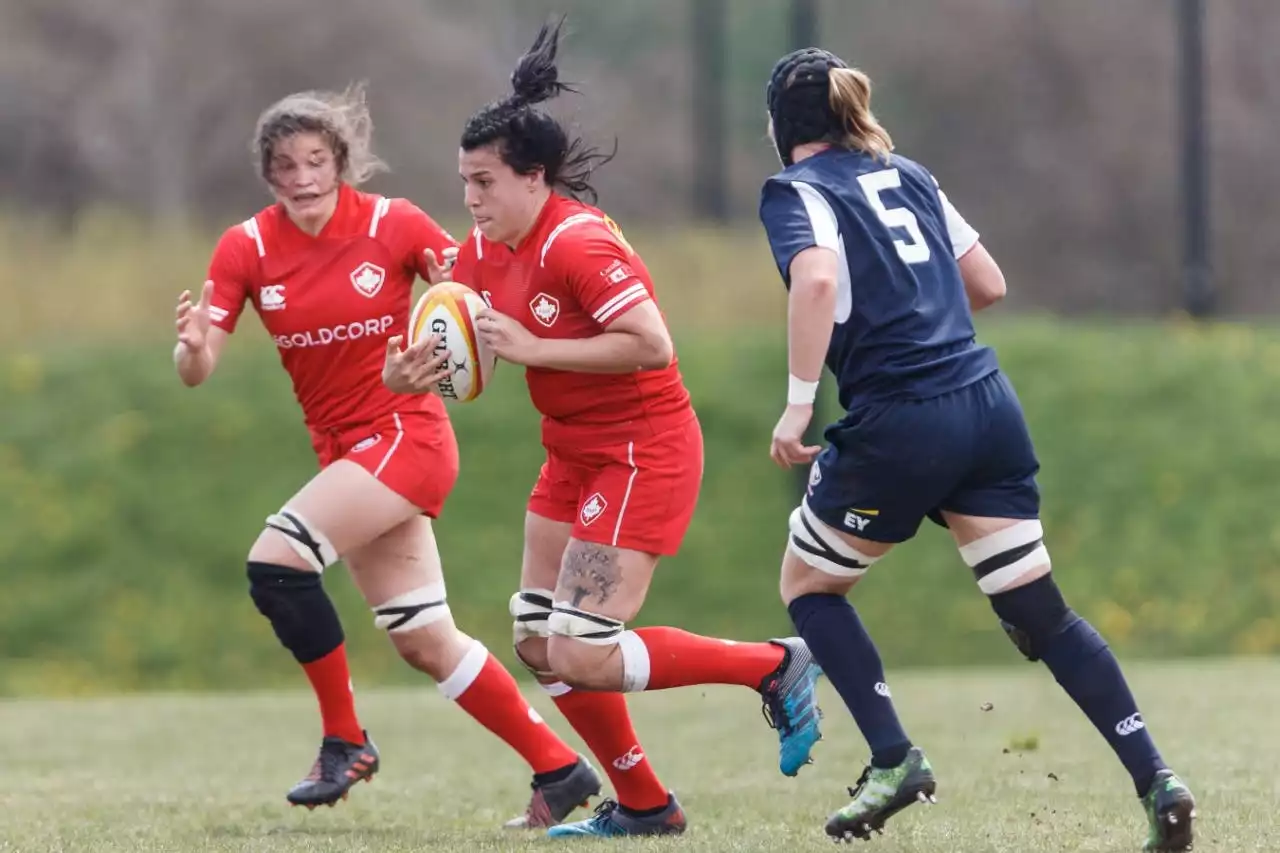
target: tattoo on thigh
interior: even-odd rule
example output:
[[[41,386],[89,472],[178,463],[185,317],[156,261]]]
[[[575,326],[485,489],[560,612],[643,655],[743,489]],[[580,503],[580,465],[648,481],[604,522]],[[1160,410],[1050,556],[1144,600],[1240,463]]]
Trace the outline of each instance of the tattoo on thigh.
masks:
[[[616,590],[620,581],[620,571],[617,559],[617,549],[602,545],[572,541],[565,553],[562,567],[561,582],[572,590],[571,604],[576,607],[590,597],[602,603],[607,602]]]

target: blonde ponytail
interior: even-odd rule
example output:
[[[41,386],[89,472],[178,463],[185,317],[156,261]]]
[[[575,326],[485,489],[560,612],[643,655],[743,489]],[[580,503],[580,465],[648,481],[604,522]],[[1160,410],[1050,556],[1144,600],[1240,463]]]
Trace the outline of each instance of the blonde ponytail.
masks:
[[[838,143],[845,147],[861,151],[876,158],[887,160],[894,147],[890,135],[879,123],[870,109],[871,80],[863,71],[852,68],[830,68],[829,73],[829,105],[841,125],[843,136]]]

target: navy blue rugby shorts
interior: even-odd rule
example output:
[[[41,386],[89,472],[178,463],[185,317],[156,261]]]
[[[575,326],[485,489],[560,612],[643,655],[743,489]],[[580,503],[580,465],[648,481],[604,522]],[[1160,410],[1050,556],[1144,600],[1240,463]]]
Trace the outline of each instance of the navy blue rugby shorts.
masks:
[[[830,527],[873,541],[897,544],[913,537],[925,517],[944,525],[940,511],[984,517],[1031,519],[1039,517],[1040,497],[1035,478],[1039,465],[1017,395],[1008,379],[999,370],[970,385],[930,399],[875,402],[855,409],[824,431],[828,445],[814,462],[805,501],[813,513]]]

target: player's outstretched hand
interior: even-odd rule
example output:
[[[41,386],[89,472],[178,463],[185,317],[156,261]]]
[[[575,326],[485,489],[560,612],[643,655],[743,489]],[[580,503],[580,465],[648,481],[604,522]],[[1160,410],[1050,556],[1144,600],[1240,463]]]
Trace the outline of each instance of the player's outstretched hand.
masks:
[[[512,363],[529,366],[534,365],[539,339],[519,322],[509,316],[490,308],[486,308],[476,314],[476,327],[478,335],[497,357]]]
[[[788,405],[776,426],[773,434],[770,454],[773,460],[782,468],[788,468],[796,464],[809,464],[821,450],[820,446],[804,445],[803,440],[804,434],[813,416],[813,405]]]
[[[450,247],[442,250],[442,257],[438,260],[433,249],[424,249],[424,256],[427,267],[429,284],[434,285],[451,280],[452,273],[459,251],[458,247]]]
[[[393,336],[388,341],[382,379],[385,385],[394,392],[405,394],[420,394],[434,391],[438,382],[452,374],[452,367],[448,365],[449,350],[435,351],[441,339],[435,334],[406,348],[402,348],[403,336]]]
[[[213,288],[213,281],[205,281],[197,303],[192,304],[190,291],[183,291],[180,295],[176,311],[176,330],[179,343],[194,352],[202,351],[206,345],[208,332],[210,327],[210,313],[209,309]]]

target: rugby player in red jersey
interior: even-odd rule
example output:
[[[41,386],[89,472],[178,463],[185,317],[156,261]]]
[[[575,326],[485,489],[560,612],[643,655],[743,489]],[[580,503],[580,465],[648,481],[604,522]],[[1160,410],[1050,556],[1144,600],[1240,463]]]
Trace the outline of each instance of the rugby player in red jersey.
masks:
[[[478,334],[505,360],[526,366],[530,396],[541,414],[546,459],[528,504],[520,591],[511,600],[517,655],[535,675],[605,768],[617,792],[588,821],[551,827],[550,835],[626,836],[682,833],[686,819],[639,746],[622,693],[710,683],[743,685],[759,692],[781,740],[781,771],[794,776],[819,736],[814,686],[819,670],[801,639],[739,644],[664,627],[625,628],[640,611],[660,556],[676,554],[694,512],[702,475],[703,440],[646,267],[608,217],[576,197],[591,193],[587,179],[601,159],[535,105],[563,91],[555,64],[560,27],[545,26],[512,75],[513,94],[473,115],[461,136],[460,171],[476,228],[461,249],[452,278],[476,288],[491,306],[477,317]],[[545,801],[581,801],[570,781],[540,786]],[[423,390],[408,381],[389,384],[397,391]]]
[[[458,456],[453,430],[438,396],[404,397],[383,384],[384,357],[389,376],[409,376],[429,387],[445,374],[440,359],[416,359],[434,340],[402,352],[387,342],[406,330],[415,278],[456,253],[456,243],[431,218],[408,201],[367,194],[354,188],[382,166],[370,149],[371,121],[359,87],[342,94],[308,92],[285,97],[259,118],[253,143],[262,175],[277,202],[225,232],[214,252],[204,287],[196,301],[185,291],[178,303],[175,365],[184,384],[194,387],[209,379],[247,301],[257,310],[292,380],[322,470],[269,519],[248,553],[249,594],[280,640],[302,666],[318,697],[323,725],[323,743],[311,773],[289,791],[287,800],[299,806],[333,805],[358,780],[371,778],[380,765],[378,751],[357,718],[340,620],[321,583],[322,570],[342,559],[402,658],[437,681],[441,692],[515,749],[533,767],[535,783],[574,776],[585,796],[556,814],[539,814],[550,825],[600,790],[599,776],[527,704],[510,673],[477,641],[457,630],[450,614],[432,524],[457,478]]]

